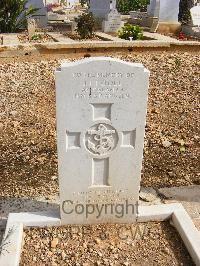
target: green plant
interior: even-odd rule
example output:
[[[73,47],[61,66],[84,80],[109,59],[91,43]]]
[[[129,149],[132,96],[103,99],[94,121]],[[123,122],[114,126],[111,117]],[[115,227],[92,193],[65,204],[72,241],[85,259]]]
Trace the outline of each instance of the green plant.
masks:
[[[76,18],[75,19],[75,20],[77,24],[77,28],[76,30],[79,35],[81,39],[86,39],[91,38],[94,32],[95,28],[95,19],[92,13],[83,13],[83,14]]]
[[[193,6],[194,5],[192,0],[180,0],[179,7],[179,11],[178,18],[179,22],[181,22],[183,24],[187,24],[191,21],[191,17],[190,10]]]
[[[34,14],[39,9],[37,8],[33,8],[32,6],[27,9],[25,7],[26,3],[27,5],[28,0],[0,0],[0,32],[4,33],[9,32],[15,32],[19,30],[21,28],[26,27],[27,23],[27,18]]]
[[[146,11],[147,7],[148,3],[149,5],[149,0],[117,0],[117,8],[119,12],[123,14],[127,14],[131,11],[136,11],[138,10],[142,11]]]
[[[136,26],[129,24],[127,24],[119,30],[118,35],[121,39],[129,40],[131,36],[133,39],[134,40],[138,40],[143,38],[143,31],[141,27],[136,25]]]
[[[42,35],[40,34],[34,34],[31,38],[31,40],[41,40],[42,39]]]

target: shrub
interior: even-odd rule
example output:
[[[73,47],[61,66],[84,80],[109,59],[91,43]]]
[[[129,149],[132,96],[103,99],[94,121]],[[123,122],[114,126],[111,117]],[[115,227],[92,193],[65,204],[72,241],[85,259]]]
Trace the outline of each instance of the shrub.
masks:
[[[129,14],[130,11],[138,11],[136,10],[145,11],[147,10],[147,5],[148,5],[150,1],[148,0],[117,0],[117,8],[120,13],[125,14]]]
[[[77,28],[76,30],[79,35],[81,39],[86,39],[91,38],[94,32],[95,28],[95,19],[92,13],[83,13],[83,14],[76,18],[75,19],[76,23],[77,21]]]
[[[128,24],[127,24],[118,32],[118,36],[122,39],[129,40],[130,36],[131,38],[132,36],[133,40],[137,40],[142,39],[143,35],[143,31],[141,27],[136,25],[136,26]]]
[[[26,27],[27,23],[27,18],[29,17],[37,11],[38,11],[38,8],[29,7],[28,9],[25,8],[25,4],[26,5],[28,1],[26,0],[0,0],[0,32],[4,33],[9,32],[15,32],[21,28]]]
[[[80,0],[80,3],[82,7],[85,5],[89,6],[89,0]]]
[[[191,21],[191,17],[190,10],[193,6],[193,1],[191,0],[180,0],[179,7],[179,11],[178,18],[179,22],[183,23],[181,24],[186,24],[190,22]]]
[[[42,35],[40,34],[34,34],[31,38],[31,40],[36,40],[34,41],[38,40],[41,40],[42,39]]]

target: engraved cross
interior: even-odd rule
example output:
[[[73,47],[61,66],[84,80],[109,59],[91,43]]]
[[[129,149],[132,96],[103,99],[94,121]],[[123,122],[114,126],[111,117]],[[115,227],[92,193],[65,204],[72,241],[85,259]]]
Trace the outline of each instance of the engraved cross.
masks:
[[[86,135],[84,137],[85,147],[92,156],[92,171],[91,176],[92,182],[91,186],[109,186],[109,157],[112,151],[117,147],[119,140],[119,133],[121,136],[121,142],[120,147],[128,147],[135,148],[136,130],[128,131],[117,132],[113,126],[111,126],[111,108],[112,104],[91,104],[93,111],[93,126],[86,131]],[[81,139],[80,141],[81,132],[67,132],[67,149],[76,149],[81,148]]]

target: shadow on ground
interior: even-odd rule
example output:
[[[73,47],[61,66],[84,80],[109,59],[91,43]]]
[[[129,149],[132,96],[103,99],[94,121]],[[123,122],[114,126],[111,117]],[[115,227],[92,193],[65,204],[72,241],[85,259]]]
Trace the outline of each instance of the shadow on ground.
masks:
[[[5,229],[6,223],[6,219],[7,220],[9,213],[15,212],[13,213],[24,212],[31,212],[50,211],[55,212],[59,210],[59,199],[60,198],[56,197],[50,200],[47,200],[43,198],[34,199],[20,198],[21,199],[15,198],[0,198],[0,244],[2,241],[3,236]]]

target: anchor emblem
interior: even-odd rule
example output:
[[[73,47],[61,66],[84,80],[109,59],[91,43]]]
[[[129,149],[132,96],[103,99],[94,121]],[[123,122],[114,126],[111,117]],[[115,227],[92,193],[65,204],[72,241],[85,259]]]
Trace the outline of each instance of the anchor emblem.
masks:
[[[116,144],[115,142],[116,136],[116,130],[111,127],[111,126],[104,124],[100,124],[96,126],[96,129],[90,129],[86,132],[89,136],[87,142],[87,148],[92,152],[95,154],[100,155],[106,155],[111,151],[112,151]]]

